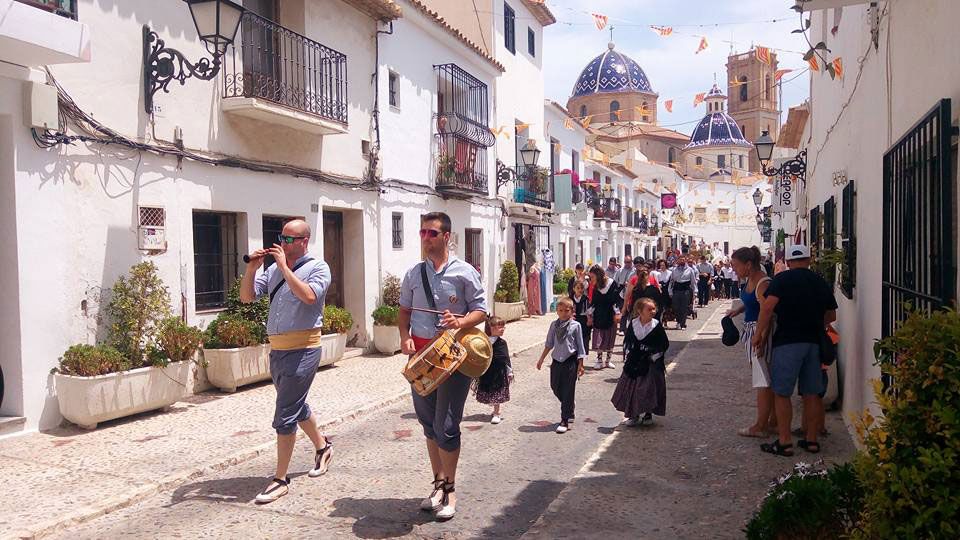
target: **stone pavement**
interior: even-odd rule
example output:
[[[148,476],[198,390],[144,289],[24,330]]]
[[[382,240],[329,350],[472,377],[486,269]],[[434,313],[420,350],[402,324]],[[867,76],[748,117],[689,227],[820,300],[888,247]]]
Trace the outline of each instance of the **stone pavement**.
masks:
[[[458,516],[448,523],[436,523],[430,514],[418,511],[419,500],[429,492],[430,475],[420,429],[408,400],[338,426],[329,432],[335,442],[334,460],[327,476],[312,480],[303,473],[310,468],[312,446],[302,439],[293,458],[291,493],[270,505],[257,506],[251,500],[267,481],[274,467],[273,451],[228,469],[214,471],[84,524],[61,531],[62,539],[199,537],[226,538],[396,538],[515,538],[525,533],[620,422],[620,415],[609,403],[620,369],[588,370],[577,386],[577,420],[570,432],[560,435],[553,433],[560,407],[549,388],[549,372],[534,369],[539,347],[514,357],[516,380],[511,389],[511,401],[503,406],[504,423],[495,426],[489,423],[490,408],[470,398],[465,409],[463,452],[457,480]],[[671,360],[710,314],[706,309],[700,321],[693,322],[687,332],[671,331]],[[513,352],[520,348],[516,332],[507,338]],[[543,327],[530,333],[544,334]]]
[[[265,452],[272,461],[274,454],[274,434],[271,425],[275,393],[269,381],[243,388],[233,395],[212,391],[190,397],[174,405],[168,413],[155,412],[104,423],[96,430],[88,432],[70,425],[45,432],[0,440],[0,469],[7,480],[4,499],[8,502],[0,508],[0,538],[42,536],[118,509],[213,472],[250,460]],[[411,390],[399,372],[406,361],[404,355],[352,357],[319,371],[309,399],[322,426],[333,426],[406,400]],[[552,316],[528,318],[508,324],[506,334],[513,352],[541,346]]]
[[[795,462],[822,459],[827,463],[847,461],[855,450],[839,413],[828,413],[826,426],[832,435],[821,439],[823,451],[815,456],[798,449],[793,458],[775,456],[761,452],[758,444],[774,440],[737,437],[736,429],[750,425],[755,417],[755,399],[742,346],[727,348],[720,343],[720,319],[726,309],[718,309],[677,361],[667,378],[668,398],[667,416],[652,427],[630,428],[620,427],[603,442],[601,449],[559,495],[523,538],[529,539],[586,538],[743,538],[742,529],[755,511],[772,480],[791,469]],[[794,426],[799,425],[799,411],[795,409]]]

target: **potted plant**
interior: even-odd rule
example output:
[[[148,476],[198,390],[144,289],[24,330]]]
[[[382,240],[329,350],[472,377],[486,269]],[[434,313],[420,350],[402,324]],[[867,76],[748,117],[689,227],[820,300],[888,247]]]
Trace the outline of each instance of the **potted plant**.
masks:
[[[496,316],[500,317],[509,322],[521,318],[524,311],[524,304],[520,302],[519,279],[519,273],[517,267],[513,261],[506,261],[502,264],[498,282],[494,297],[495,301],[494,306],[494,312]]]
[[[374,323],[373,331],[374,345],[378,352],[391,355],[400,350],[400,335],[398,325],[400,289],[400,279],[388,273],[385,278],[381,298],[381,305],[375,309],[372,315]]]
[[[322,332],[322,349],[320,367],[332,364],[342,358],[345,352],[347,337],[347,333],[353,326],[352,316],[346,309],[331,305],[326,305],[324,309]]]
[[[169,293],[159,277],[156,266],[150,261],[132,266],[129,275],[120,277],[114,285],[106,312],[111,322],[108,343],[96,345],[74,345],[67,350],[54,370],[55,386],[61,414],[69,421],[85,429],[93,429],[101,422],[156,409],[167,408],[183,396],[189,376],[189,365],[199,344],[199,330],[187,326],[177,319],[170,319]]]
[[[208,326],[204,334],[203,351],[207,378],[212,385],[225,392],[235,392],[238,387],[271,378],[269,360],[270,346],[267,339],[266,328],[266,321],[269,310],[269,299],[265,296],[254,302],[246,304],[240,301],[239,296],[240,279],[228,290],[226,310],[222,312]]]
[[[437,157],[437,168],[439,176],[446,180],[453,178],[456,172],[456,157],[442,154]]]

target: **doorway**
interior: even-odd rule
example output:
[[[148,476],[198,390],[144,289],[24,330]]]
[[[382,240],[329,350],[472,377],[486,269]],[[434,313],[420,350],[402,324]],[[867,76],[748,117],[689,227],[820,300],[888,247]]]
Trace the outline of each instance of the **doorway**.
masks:
[[[343,245],[343,216],[342,212],[323,211],[323,256],[330,269],[332,280],[326,295],[326,304],[345,308],[344,298]]]

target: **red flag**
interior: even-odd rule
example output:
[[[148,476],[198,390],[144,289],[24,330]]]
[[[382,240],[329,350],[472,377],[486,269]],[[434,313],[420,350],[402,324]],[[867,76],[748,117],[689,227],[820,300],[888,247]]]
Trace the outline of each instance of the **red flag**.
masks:
[[[660,36],[665,37],[671,35],[673,31],[673,27],[654,26],[650,26],[651,29]]]
[[[594,18],[595,24],[598,30],[603,30],[607,24],[609,18],[605,15],[595,13],[591,13],[592,17]]]
[[[698,48],[695,54],[699,54],[702,51],[706,50],[709,46],[706,38],[705,36],[701,38]]]
[[[693,106],[696,107],[701,103],[704,101],[706,93],[697,93],[694,99]]]
[[[673,100],[671,99],[672,100],[667,100],[664,102],[664,106],[667,112],[672,113],[673,104]]]
[[[755,49],[755,55],[756,59],[768,65],[772,64],[770,49],[766,47],[758,46]]]
[[[775,73],[775,82],[779,82],[785,74],[790,73],[794,70],[790,69],[780,69],[782,70],[777,70]]]
[[[808,63],[811,71],[818,72],[820,71],[819,65],[817,61],[815,54],[814,56],[809,57]]]
[[[842,58],[838,57],[838,58],[834,59],[832,63],[834,68],[835,73],[837,77],[843,78],[843,71]]]

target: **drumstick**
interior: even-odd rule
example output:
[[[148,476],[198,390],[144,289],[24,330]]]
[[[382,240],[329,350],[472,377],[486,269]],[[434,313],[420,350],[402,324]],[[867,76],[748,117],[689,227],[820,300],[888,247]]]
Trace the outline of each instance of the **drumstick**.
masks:
[[[441,311],[423,308],[419,308],[411,307],[410,310],[413,311],[417,311],[441,315],[445,313]],[[465,315],[455,314],[451,313],[454,317],[459,318],[465,317]]]

